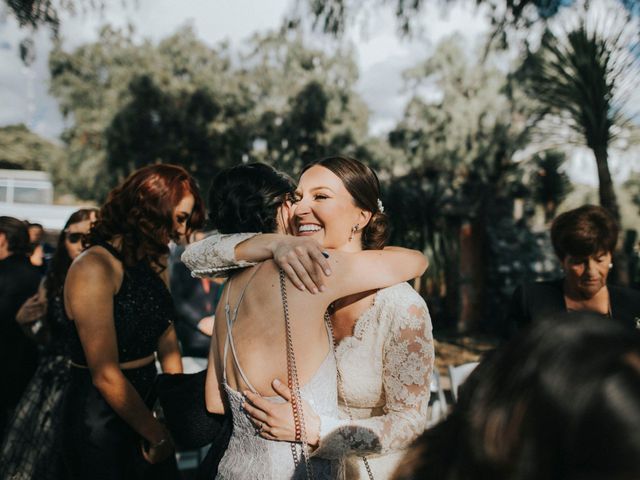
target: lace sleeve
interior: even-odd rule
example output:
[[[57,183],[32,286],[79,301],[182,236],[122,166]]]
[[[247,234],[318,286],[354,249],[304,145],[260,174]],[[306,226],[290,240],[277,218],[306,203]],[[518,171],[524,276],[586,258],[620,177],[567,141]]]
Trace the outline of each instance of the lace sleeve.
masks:
[[[236,234],[214,234],[204,239],[189,245],[181,257],[182,262],[191,270],[191,274],[196,277],[219,276],[224,276],[231,270],[255,265],[257,263],[240,260],[235,259],[235,249],[236,245],[247,239],[257,235],[257,233],[238,233]]]
[[[321,416],[321,437],[320,446],[313,454],[326,458],[337,458],[344,455],[353,454],[364,455],[374,453],[378,454],[399,450],[408,446],[426,428],[428,403],[430,394],[430,383],[434,362],[434,351],[429,312],[424,302],[415,301],[408,306],[404,304],[394,315],[390,334],[385,343],[383,355],[383,386],[386,398],[386,402],[383,415],[359,420],[342,420]]]

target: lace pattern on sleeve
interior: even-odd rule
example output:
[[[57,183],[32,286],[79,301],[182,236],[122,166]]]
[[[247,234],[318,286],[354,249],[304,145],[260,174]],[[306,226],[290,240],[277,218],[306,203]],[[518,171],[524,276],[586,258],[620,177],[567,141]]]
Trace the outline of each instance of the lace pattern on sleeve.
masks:
[[[256,233],[238,233],[236,234],[214,234],[204,239],[189,245],[181,257],[182,262],[188,267],[193,277],[220,276],[225,276],[231,270],[248,267],[257,264],[254,262],[249,262],[235,259],[235,249],[236,245],[258,234]]]
[[[383,415],[352,421],[321,417],[322,428],[320,446],[313,454],[327,458],[337,458],[344,455],[355,454],[359,455],[388,453],[407,447],[426,427],[428,405],[430,393],[430,381],[434,363],[434,349],[429,312],[425,304],[412,299],[412,303],[403,303],[390,314],[394,315],[390,334],[384,345],[383,358],[383,386],[386,397],[386,402]]]

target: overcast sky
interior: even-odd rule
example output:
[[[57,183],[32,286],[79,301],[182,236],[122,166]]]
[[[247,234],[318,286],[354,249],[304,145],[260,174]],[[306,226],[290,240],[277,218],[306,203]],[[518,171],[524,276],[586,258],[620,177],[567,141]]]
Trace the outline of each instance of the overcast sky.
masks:
[[[350,29],[348,38],[356,47],[356,57],[360,71],[360,78],[356,88],[370,108],[370,130],[373,135],[386,132],[400,119],[409,94],[403,91],[402,72],[426,57],[438,40],[457,31],[464,36],[470,46],[477,45],[489,28],[485,15],[470,6],[469,8],[454,8],[444,18],[439,8],[427,9],[421,13],[423,30],[417,39],[411,40],[397,38],[393,10],[383,8],[356,22],[356,27]],[[73,17],[63,13],[61,33],[66,50],[96,39],[99,27],[107,23],[116,26],[134,25],[137,36],[157,41],[169,35],[186,23],[191,24],[199,37],[210,46],[227,39],[233,48],[240,48],[253,32],[278,28],[285,14],[292,8],[293,0],[136,0],[123,7],[119,2],[106,2],[110,5],[105,13],[91,12]],[[19,29],[13,17],[6,17],[0,20],[0,126],[23,123],[38,134],[56,141],[65,125],[54,99],[48,95],[48,77],[47,58],[51,45],[48,31],[43,29],[35,34],[37,49],[36,62],[29,68],[24,67],[17,53],[18,45],[26,33]],[[583,160],[575,160],[571,175],[577,181],[593,183],[595,167],[591,158],[583,156]]]
[[[93,12],[75,17],[63,16],[61,32],[66,50],[95,39],[100,26],[107,23],[117,26],[134,25],[138,36],[158,41],[186,23],[192,24],[199,37],[212,46],[226,39],[237,49],[254,32],[278,28],[284,16],[292,7],[291,0],[168,0],[139,0],[137,6],[132,1],[125,7],[114,1],[103,15]],[[371,109],[371,130],[374,134],[389,130],[400,117],[408,95],[402,93],[401,72],[426,56],[430,48],[443,36],[459,31],[468,37],[472,45],[487,29],[486,18],[474,9],[454,9],[444,19],[439,10],[424,11],[424,32],[415,40],[399,40],[396,34],[396,26],[391,9],[381,9],[365,20],[356,22],[357,27],[350,29],[349,39],[356,45],[356,53],[361,75],[357,88]],[[0,102],[3,106],[0,116],[0,125],[24,123],[38,133],[49,138],[56,138],[62,130],[62,123],[54,100],[48,96],[47,53],[51,47],[48,31],[44,30],[36,33],[37,59],[30,72],[22,65],[16,53],[20,41],[24,36],[12,16],[0,24],[0,63],[2,70],[0,77]]]

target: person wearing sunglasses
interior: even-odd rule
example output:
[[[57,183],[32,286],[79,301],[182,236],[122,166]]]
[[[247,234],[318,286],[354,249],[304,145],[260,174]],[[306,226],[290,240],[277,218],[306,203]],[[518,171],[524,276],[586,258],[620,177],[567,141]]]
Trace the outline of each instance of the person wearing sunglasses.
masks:
[[[57,246],[47,274],[40,286],[38,293],[26,301],[17,314],[16,319],[26,335],[41,345],[37,368],[30,382],[27,386],[15,410],[0,449],[0,478],[62,479],[66,476],[63,471],[59,437],[60,426],[59,421],[63,394],[69,382],[69,357],[67,349],[67,322],[63,314],[63,303],[62,290],[67,273],[72,262],[83,250],[82,238],[89,230],[92,222],[96,220],[97,209],[79,209],[69,217],[59,236]]]

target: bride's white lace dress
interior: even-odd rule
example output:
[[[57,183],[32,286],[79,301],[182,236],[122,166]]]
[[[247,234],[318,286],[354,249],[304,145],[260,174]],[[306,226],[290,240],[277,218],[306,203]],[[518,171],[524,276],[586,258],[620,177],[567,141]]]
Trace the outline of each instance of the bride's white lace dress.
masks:
[[[291,443],[270,441],[259,436],[248,415],[242,407],[244,396],[230,387],[225,382],[224,386],[232,415],[233,429],[229,444],[218,468],[217,480],[237,480],[250,479],[273,480],[307,479],[304,463],[294,464]],[[301,388],[301,395],[314,409],[329,415],[337,415],[335,388],[335,366],[333,354],[329,354],[310,381]],[[339,462],[317,457],[310,460],[315,480],[332,480],[341,475]],[[302,458],[300,445],[295,444],[298,458]],[[282,402],[281,397],[267,398],[272,401]]]
[[[312,455],[330,459],[337,459],[346,455],[346,479],[368,479],[361,455],[366,455],[375,480],[389,479],[405,449],[426,427],[431,375],[433,370],[434,354],[431,321],[426,303],[406,282],[377,291],[373,305],[357,320],[353,336],[342,339],[336,350],[336,359],[339,372],[338,404],[341,419],[321,414],[321,445]],[[235,261],[234,245],[256,234],[238,234],[234,235],[215,235],[188,246],[181,259],[197,277],[214,275],[239,266],[248,266],[252,263]],[[354,420],[349,420],[349,410]]]

